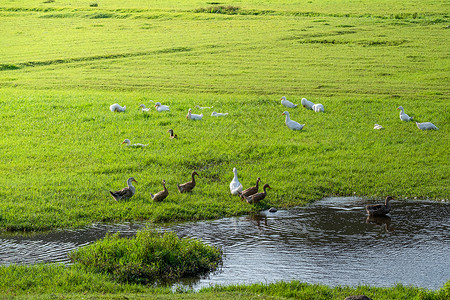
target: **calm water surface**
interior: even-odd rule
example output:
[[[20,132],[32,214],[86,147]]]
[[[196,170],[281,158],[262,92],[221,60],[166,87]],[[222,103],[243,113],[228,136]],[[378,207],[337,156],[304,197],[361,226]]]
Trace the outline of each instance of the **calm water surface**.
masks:
[[[441,288],[450,277],[450,204],[427,201],[392,201],[391,217],[368,219],[363,206],[370,202],[357,198],[327,198],[310,206],[280,211],[274,213],[264,212],[257,216],[248,216],[174,225],[166,227],[179,235],[199,238],[206,242],[223,248],[225,256],[222,269],[202,278],[185,279],[180,283],[197,289],[206,286],[218,284],[224,285],[297,280],[310,283],[320,283],[333,286],[365,284],[379,286],[391,286],[399,283],[433,289]],[[128,224],[123,225],[96,225],[82,230],[70,231],[57,231],[42,235],[12,237],[0,236],[0,264],[48,262],[61,262],[68,263],[67,252],[90,243],[104,236],[106,232],[118,232],[131,237],[144,224]]]

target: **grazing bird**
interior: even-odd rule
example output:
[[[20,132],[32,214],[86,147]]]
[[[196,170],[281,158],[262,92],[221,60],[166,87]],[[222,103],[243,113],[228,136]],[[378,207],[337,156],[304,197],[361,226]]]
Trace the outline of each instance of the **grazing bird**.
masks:
[[[165,185],[166,184],[165,180],[162,180],[162,184],[164,188],[162,191],[160,191],[154,195],[151,193],[150,192],[151,198],[155,201],[161,201],[165,199],[168,195],[169,194],[167,189]]]
[[[222,116],[226,116],[229,114],[227,113],[221,113],[213,112],[212,111],[211,116],[218,117]]]
[[[158,112],[169,111],[170,111],[170,110],[169,106],[166,105],[162,105],[160,102],[156,102],[154,106]]]
[[[281,102],[282,105],[289,108],[296,108],[298,105],[291,102],[292,101],[287,100],[285,96],[284,96],[280,98]]]
[[[248,188],[245,190],[241,192],[238,192],[239,196],[243,199],[246,199],[244,198],[254,194],[258,193],[259,186],[258,186],[261,181],[259,177],[258,177],[256,181],[256,185]]]
[[[237,175],[237,169],[235,168],[233,168],[234,177],[230,183],[230,191],[232,195],[236,195],[243,190],[243,186],[242,185],[239,181]]]
[[[191,175],[192,179],[192,180],[182,184],[177,184],[177,187],[180,193],[189,192],[191,192],[196,185],[195,178],[194,176],[196,175],[199,176],[197,172],[193,171]]]
[[[420,123],[416,122],[417,127],[422,130],[437,130],[440,128],[437,128],[434,124],[430,122],[426,122]]]
[[[375,124],[374,127],[374,129],[380,130],[385,128],[384,127],[378,124]]]
[[[127,183],[128,186],[118,191],[112,192],[111,190],[110,192],[111,196],[117,201],[124,199],[124,200],[127,199],[131,198],[135,193],[135,188],[132,184],[132,182],[137,182],[133,177],[129,177],[131,178],[128,178]]]
[[[186,116],[187,119],[197,120],[201,120],[203,118],[203,114],[197,115],[199,114],[192,114],[191,111],[192,111],[189,107],[188,114]]]
[[[178,138],[177,137],[176,133],[175,135],[173,129],[168,129],[170,130],[166,131],[170,133],[170,137],[169,135],[170,139]]]
[[[281,114],[284,115],[286,115],[285,123],[287,126],[289,128],[293,130],[300,130],[306,125],[304,124],[300,124],[297,122],[290,119],[290,117],[289,112],[285,111]]]
[[[149,145],[147,144],[140,144],[142,143],[131,144],[130,140],[129,139],[125,139],[121,144],[126,144],[127,147],[135,147],[133,148],[145,147]]]
[[[246,196],[244,197],[249,204],[252,204],[257,203],[264,199],[265,198],[267,194],[266,190],[267,188],[271,189],[272,188],[268,185],[270,184],[265,184],[263,188],[264,192],[257,193],[249,196]]]
[[[147,108],[144,104],[140,104],[139,107],[140,109],[141,107],[141,111],[145,112],[149,112],[150,110],[150,108]]]
[[[413,119],[413,118],[409,116],[405,113],[404,112],[404,108],[401,106],[400,106],[396,109],[399,110],[400,110],[400,115],[399,115],[401,120],[404,121],[409,121]]]
[[[114,105],[113,103],[110,107],[110,110],[113,112],[124,112],[126,110],[126,106],[123,106],[123,107],[116,103]]]
[[[383,216],[389,213],[390,211],[390,205],[389,201],[395,199],[391,196],[387,196],[385,200],[385,204],[371,205],[367,205],[365,208],[369,216]]]
[[[196,105],[195,108],[197,108],[201,110],[205,109],[209,109],[213,108],[213,106],[211,107],[201,107],[198,105]]]
[[[312,110],[312,108],[314,104],[314,103],[310,101],[305,98],[302,98],[301,103],[304,108]]]
[[[324,106],[322,104],[318,103],[319,104],[315,104],[312,106],[312,110],[316,112],[324,112]]]

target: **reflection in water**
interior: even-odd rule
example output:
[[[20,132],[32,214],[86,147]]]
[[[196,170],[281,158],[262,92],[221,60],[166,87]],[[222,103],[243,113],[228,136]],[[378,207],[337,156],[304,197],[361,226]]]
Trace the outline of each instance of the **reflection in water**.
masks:
[[[427,201],[393,201],[390,217],[367,218],[364,206],[367,202],[357,198],[328,198],[309,206],[287,210],[280,210],[275,213],[264,212],[259,215],[173,225],[164,228],[176,232],[180,237],[191,236],[222,248],[225,255],[222,269],[206,276],[181,280],[176,285],[198,288],[216,284],[224,285],[297,280],[310,283],[320,283],[330,285],[353,285],[364,284],[380,286],[391,286],[397,283],[435,289],[441,287],[450,277],[450,235],[450,204]],[[31,237],[0,237],[0,264],[60,261],[68,263],[67,252],[102,237],[108,231],[131,235],[144,225],[99,225],[76,231],[59,231]]]

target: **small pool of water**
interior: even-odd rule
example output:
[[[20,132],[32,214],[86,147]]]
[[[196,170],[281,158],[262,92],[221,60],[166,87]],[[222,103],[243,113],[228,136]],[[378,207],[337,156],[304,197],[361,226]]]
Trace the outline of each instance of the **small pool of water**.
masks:
[[[164,228],[176,232],[180,237],[187,236],[198,238],[206,242],[223,248],[225,256],[221,270],[200,278],[185,279],[178,283],[195,289],[216,284],[226,285],[297,280],[310,283],[319,283],[333,286],[366,284],[376,286],[392,286],[398,283],[433,289],[441,288],[450,276],[450,204],[430,201],[393,201],[390,217],[368,219],[364,207],[369,201],[352,197],[348,198],[328,198],[308,206],[279,211],[275,213],[263,212],[257,216],[248,216],[174,225]],[[0,236],[0,264],[47,262],[68,262],[67,253],[73,249],[90,243],[102,237],[108,232],[120,232],[125,235],[132,235],[144,224],[127,224],[123,225],[96,225],[82,230],[68,231],[57,231],[42,235],[14,237]]]

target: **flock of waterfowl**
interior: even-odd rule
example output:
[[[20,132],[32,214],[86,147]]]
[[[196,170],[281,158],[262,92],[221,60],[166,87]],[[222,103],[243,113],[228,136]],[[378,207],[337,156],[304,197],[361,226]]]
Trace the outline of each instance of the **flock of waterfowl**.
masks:
[[[230,193],[233,195],[238,195],[242,200],[246,200],[249,204],[257,203],[264,199],[267,194],[267,189],[271,189],[268,183],[263,186],[263,192],[259,192],[259,184],[262,180],[258,177],[255,185],[244,190],[242,184],[238,181],[237,169],[233,168],[234,177],[230,183]],[[389,201],[394,197],[387,196],[384,204],[374,205],[367,205],[365,208],[369,216],[384,216],[390,212],[390,205]],[[137,181],[131,176],[127,181],[127,187],[115,192],[109,192],[115,200],[129,199],[135,194],[136,190],[132,183]],[[177,188],[180,193],[191,192],[196,185],[195,176],[199,176],[198,172],[193,171],[191,175],[191,180],[182,184],[177,184]],[[304,108],[318,112],[324,112],[325,110],[323,105],[319,103],[316,104],[302,97],[301,103]],[[291,121],[289,111],[285,111],[281,114],[286,116],[285,123],[288,128],[294,130],[301,130],[305,125],[292,120]],[[162,180],[163,189],[155,194],[151,194],[151,198],[155,201],[161,201],[165,199],[169,193],[166,186],[166,181]],[[429,122],[420,123],[416,122],[417,127],[422,130],[438,129],[435,125]],[[204,114],[193,114],[190,107],[185,118],[193,120],[201,120]],[[288,108],[296,108],[299,106],[291,102],[284,96],[280,99],[282,105]],[[158,112],[170,111],[169,106],[157,102],[153,105]],[[405,113],[403,107],[399,106],[396,110],[400,110],[400,119],[407,122],[413,119]],[[110,106],[111,112],[125,112],[126,106],[121,106],[116,103]],[[131,147],[144,147],[149,144],[131,144],[130,139],[126,139],[121,143]],[[178,138],[172,128],[168,130],[171,139]],[[151,108],[147,108],[143,103],[138,106],[144,112],[148,112]],[[229,113],[222,113],[212,112],[211,116],[227,116]],[[374,129],[385,129],[381,125],[375,124]],[[203,110],[208,109],[213,107],[201,107],[197,105],[196,108]]]

